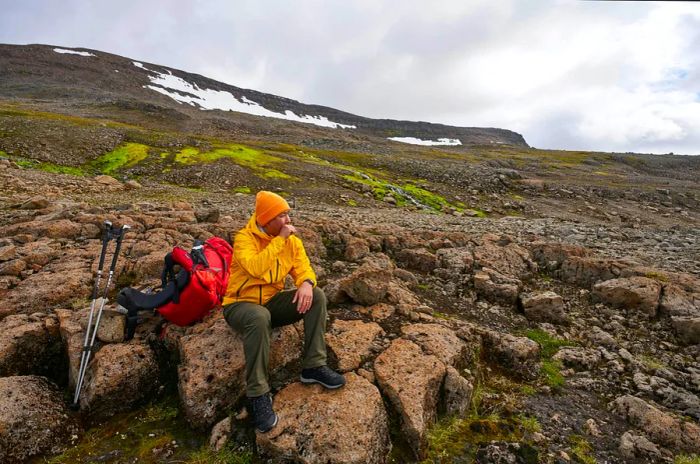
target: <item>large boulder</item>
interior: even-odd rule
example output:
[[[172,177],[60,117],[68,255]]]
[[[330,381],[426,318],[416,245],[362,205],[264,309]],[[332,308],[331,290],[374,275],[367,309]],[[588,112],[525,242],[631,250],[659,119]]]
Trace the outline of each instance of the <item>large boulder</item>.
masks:
[[[147,345],[132,343],[106,344],[95,354],[86,371],[83,389],[80,399],[81,409],[88,412],[93,418],[102,419],[107,418],[118,412],[128,410],[143,400],[152,396],[159,386],[159,369],[153,352]]]
[[[374,372],[381,389],[398,413],[401,419],[401,427],[416,456],[420,457],[424,449],[427,429],[436,420],[438,399],[446,370],[445,366],[436,356],[424,354],[420,347],[411,341],[404,339],[395,339],[389,348],[377,357],[374,364]]]
[[[680,342],[687,345],[700,344],[700,316],[693,317],[679,316],[673,316],[671,319],[672,326]]]
[[[360,304],[368,306],[378,303],[386,296],[390,281],[395,267],[391,260],[385,255],[379,253],[364,258],[362,265],[349,276],[340,282],[340,290],[346,294],[354,301]]]
[[[521,295],[520,300],[525,317],[529,320],[540,322],[558,323],[562,323],[566,322],[566,316],[563,298],[553,291],[546,291],[544,292],[537,292]]]
[[[482,244],[474,249],[474,259],[477,266],[481,268],[489,268],[494,270],[501,274],[518,279],[526,278],[537,272],[537,263],[531,260],[529,251],[513,242],[511,238],[505,235],[498,236],[491,234],[487,234],[482,237]]]
[[[535,379],[539,375],[540,365],[540,347],[537,342],[525,337],[519,337],[509,334],[486,330],[482,335],[483,347],[486,357],[497,363],[516,377],[529,380]]]
[[[396,260],[407,268],[427,273],[432,271],[438,266],[438,258],[435,254],[424,248],[419,248],[415,249],[406,249],[399,251],[396,255]]]
[[[574,284],[586,288],[591,288],[596,282],[614,279],[620,277],[624,269],[637,265],[635,262],[626,260],[616,260],[605,258],[571,256],[563,262],[560,269],[554,273],[555,276],[566,282]]]
[[[371,354],[371,349],[376,339],[380,336],[384,334],[384,330],[376,323],[366,323],[359,320],[353,320],[347,321],[336,319],[326,335],[326,341],[328,346],[337,357],[339,371],[345,372],[357,369]]]
[[[473,279],[474,287],[478,295],[489,301],[503,303],[509,305],[515,305],[518,297],[522,282],[516,278],[505,275],[493,269],[487,268],[483,268],[474,274]]]
[[[644,277],[631,277],[627,278],[613,279],[596,284],[593,288],[593,298],[615,307],[637,310],[651,317],[656,315],[659,304],[661,292],[661,284],[656,280]]]
[[[327,390],[317,385],[311,386],[295,383],[284,388],[274,397],[274,407],[280,418],[276,427],[266,434],[257,434],[257,445],[268,462],[281,462],[349,464],[385,463],[391,447],[389,436],[388,419],[381,396],[377,388],[365,379],[353,373],[349,373],[345,375],[347,383],[343,388],[336,390]]]
[[[625,395],[618,398],[611,403],[612,409],[622,416],[631,424],[641,431],[652,441],[668,447],[677,452],[700,453],[700,426],[693,422],[685,421],[668,414],[639,398],[629,395]]]
[[[33,376],[0,377],[0,462],[9,464],[26,462],[32,456],[47,453],[55,454],[64,450],[73,435],[78,433],[79,429],[72,419],[63,401],[61,393],[56,386],[43,377]]]
[[[68,383],[71,390],[75,387],[79,371],[83,347],[85,340],[85,331],[80,322],[80,317],[78,313],[67,309],[56,309],[54,313],[58,316],[60,334],[65,350],[67,356],[68,368]]]
[[[700,316],[700,306],[696,305],[696,299],[700,304],[700,295],[686,292],[681,286],[671,283],[664,286],[662,295],[659,306],[659,310],[661,314],[671,316]]]
[[[186,419],[194,426],[204,428],[212,425],[225,414],[226,410],[234,405],[245,393],[245,359],[242,339],[239,334],[231,329],[222,316],[221,312],[217,312],[212,318],[195,326],[191,333],[182,337],[180,341],[180,353],[181,363],[178,369],[179,381],[178,388]],[[301,340],[295,326],[286,326],[273,331],[270,356],[270,370],[273,371],[298,358],[301,352]]]
[[[436,357],[445,365],[450,366],[463,367],[471,361],[473,353],[468,347],[467,343],[457,336],[453,330],[438,324],[412,324],[410,325],[404,325],[401,329],[404,338],[411,340],[422,348],[425,353],[430,354]]]
[[[460,372],[452,366],[448,366],[446,372],[444,383],[444,396],[443,401],[445,413],[449,415],[464,416],[470,408],[474,387],[474,380],[462,376]]]
[[[0,321],[0,376],[6,376],[36,374],[46,374],[52,371],[55,366],[60,364],[62,349],[58,322],[54,316],[47,317],[42,315],[30,316],[22,314],[8,316]]]

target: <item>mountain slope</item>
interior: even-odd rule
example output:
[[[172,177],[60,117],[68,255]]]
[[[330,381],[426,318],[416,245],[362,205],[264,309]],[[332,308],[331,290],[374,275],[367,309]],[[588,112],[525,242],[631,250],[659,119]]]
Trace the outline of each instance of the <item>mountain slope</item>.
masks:
[[[68,49],[44,45],[0,45],[0,95],[19,100],[42,100],[44,104],[60,104],[74,106],[99,105],[106,114],[115,109],[144,109],[169,114],[173,120],[192,119],[198,120],[223,118],[234,122],[241,116],[224,110],[231,110],[329,127],[343,127],[361,136],[415,138],[426,140],[450,139],[464,145],[475,144],[503,144],[528,147],[522,135],[504,129],[455,127],[425,122],[399,121],[387,119],[370,119],[319,105],[307,105],[290,99],[236,87],[195,74],[153,64],[142,63],[112,54],[86,49]],[[201,111],[219,109],[225,111]]]

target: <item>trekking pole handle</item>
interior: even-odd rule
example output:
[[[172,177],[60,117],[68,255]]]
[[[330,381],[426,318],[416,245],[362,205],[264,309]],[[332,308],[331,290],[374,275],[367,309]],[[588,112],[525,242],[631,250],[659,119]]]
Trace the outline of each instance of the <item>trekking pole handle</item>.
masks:
[[[117,237],[117,241],[115,251],[112,260],[110,271],[115,271],[117,261],[121,246],[123,238],[127,230],[131,228],[130,226],[125,224],[119,230]]]
[[[107,246],[112,237],[112,223],[106,219],[103,224],[104,224],[103,232],[102,237],[102,250],[101,254],[98,269],[99,273],[103,268]]]

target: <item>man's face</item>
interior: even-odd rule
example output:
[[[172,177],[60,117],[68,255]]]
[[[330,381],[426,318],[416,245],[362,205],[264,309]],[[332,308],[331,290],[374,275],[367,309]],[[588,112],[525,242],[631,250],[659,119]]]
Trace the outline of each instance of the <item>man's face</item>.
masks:
[[[277,236],[284,225],[292,223],[289,214],[289,210],[280,214],[274,218],[267,224],[263,226],[268,234],[273,236]]]

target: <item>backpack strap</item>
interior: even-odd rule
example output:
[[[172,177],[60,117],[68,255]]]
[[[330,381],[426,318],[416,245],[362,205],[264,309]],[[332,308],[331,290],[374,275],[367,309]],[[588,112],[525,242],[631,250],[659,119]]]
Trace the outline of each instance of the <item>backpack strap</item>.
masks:
[[[190,255],[192,259],[193,268],[198,264],[202,264],[206,268],[210,267],[207,259],[205,255],[204,250],[205,243],[200,240],[196,240],[192,249]]]
[[[162,290],[165,290],[169,283],[175,281],[177,277],[175,272],[174,267],[177,264],[171,251],[171,253],[166,254],[164,258],[164,265],[161,277],[162,286]],[[173,285],[173,292],[171,298],[174,303],[179,303],[179,290],[178,285]]]

